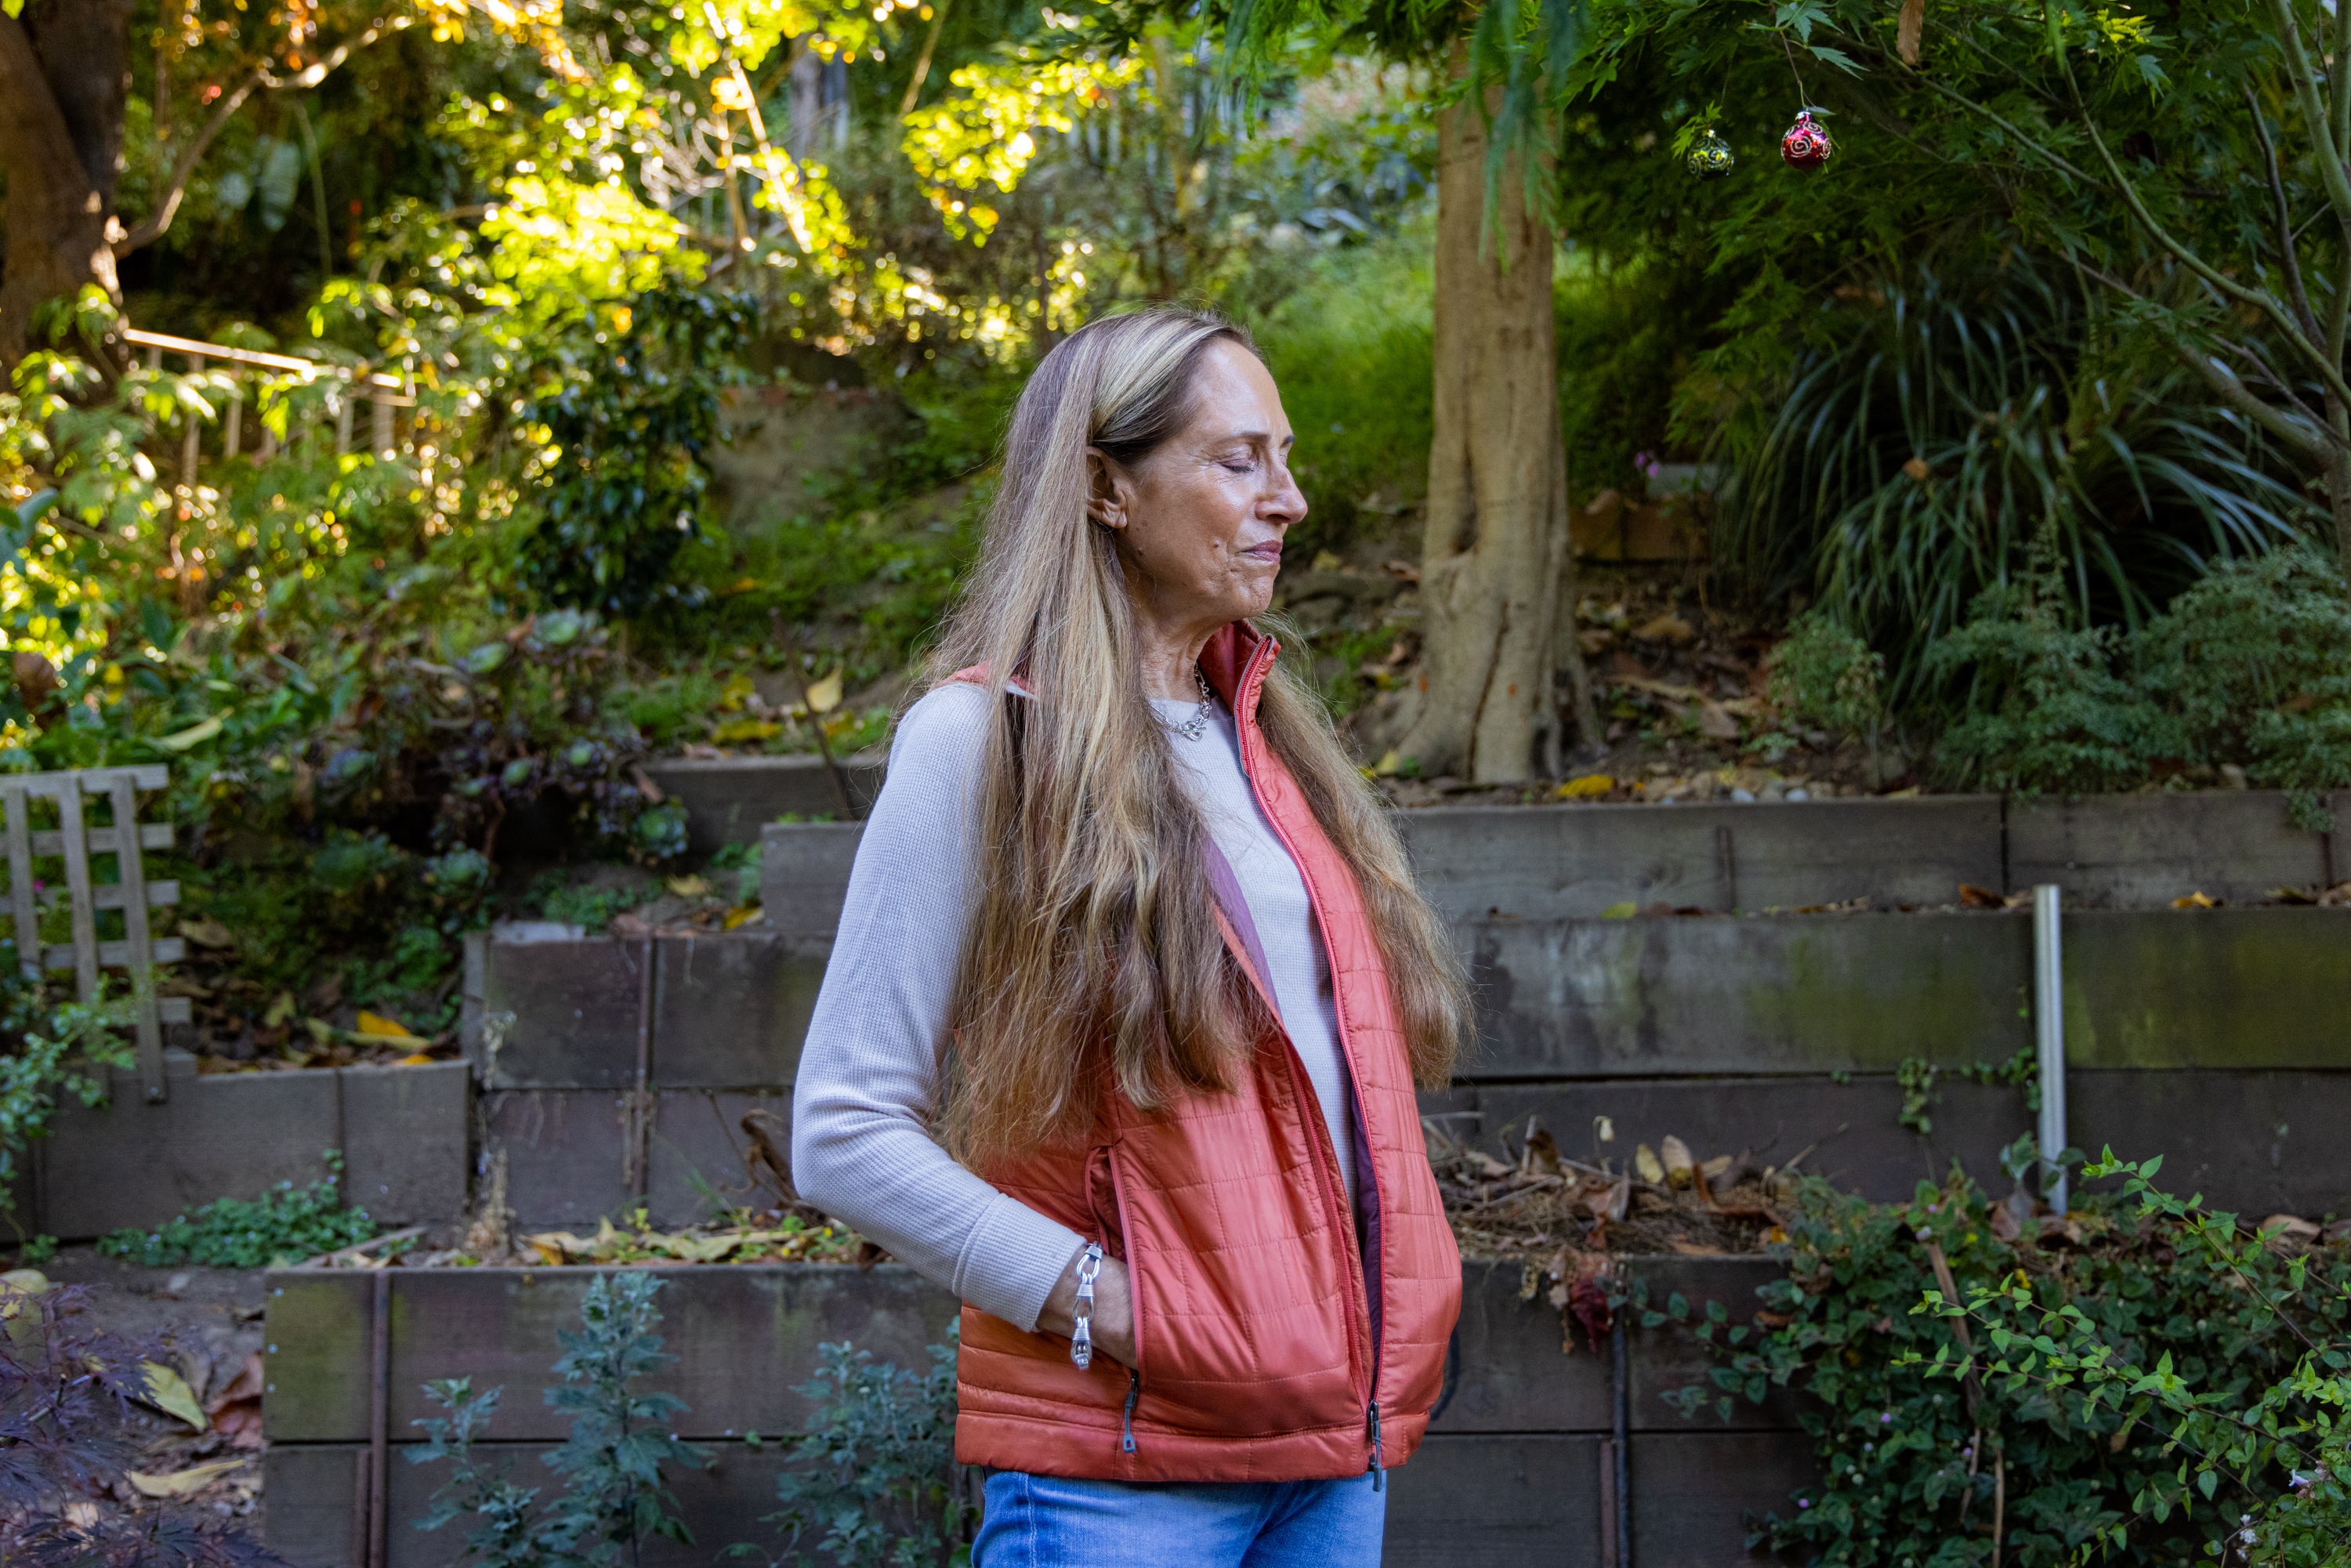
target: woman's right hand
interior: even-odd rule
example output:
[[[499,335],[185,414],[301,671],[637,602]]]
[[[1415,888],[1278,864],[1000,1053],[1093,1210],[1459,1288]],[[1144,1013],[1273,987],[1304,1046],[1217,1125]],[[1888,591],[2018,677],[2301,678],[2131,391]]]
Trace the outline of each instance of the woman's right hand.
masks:
[[[1128,1270],[1123,1261],[1105,1257],[1094,1282],[1094,1301],[1091,1317],[1092,1343],[1097,1352],[1132,1369],[1135,1364],[1133,1307]],[[1078,1259],[1074,1257],[1040,1312],[1039,1329],[1068,1338],[1074,1334]]]

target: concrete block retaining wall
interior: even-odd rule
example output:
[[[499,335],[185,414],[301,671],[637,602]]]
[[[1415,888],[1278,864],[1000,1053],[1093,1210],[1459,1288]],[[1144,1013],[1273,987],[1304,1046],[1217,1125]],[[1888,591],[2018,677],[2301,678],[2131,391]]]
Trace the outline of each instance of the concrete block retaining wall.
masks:
[[[415,1271],[386,1280],[386,1406],[374,1404],[376,1276],[291,1270],[269,1276],[266,1424],[270,1544],[303,1568],[356,1568],[353,1499],[376,1432],[388,1443],[390,1568],[449,1562],[456,1540],[409,1530],[439,1478],[403,1460],[416,1417],[433,1414],[417,1386],[427,1378],[463,1375],[507,1389],[489,1437],[534,1475],[537,1457],[566,1434],[560,1418],[538,1397],[591,1269]],[[1604,1452],[1614,1417],[1611,1371],[1586,1343],[1562,1355],[1559,1313],[1520,1299],[1517,1266],[1474,1264],[1467,1268],[1459,1364],[1452,1396],[1417,1458],[1394,1473],[1387,1561],[1401,1565],[1522,1563],[1528,1547],[1571,1561],[1598,1560]],[[648,1563],[704,1562],[731,1540],[768,1540],[758,1518],[772,1510],[778,1450],[747,1451],[743,1432],[792,1432],[808,1414],[791,1387],[813,1370],[818,1343],[845,1338],[902,1365],[928,1364],[923,1346],[943,1341],[955,1303],[902,1266],[854,1270],[791,1266],[674,1268],[662,1299],[667,1348],[682,1358],[652,1381],[691,1406],[676,1429],[718,1451],[717,1469],[681,1479],[679,1500],[699,1540],[694,1552],[654,1548]],[[1796,1431],[1792,1405],[1742,1408],[1733,1426],[1685,1421],[1660,1396],[1705,1375],[1706,1352],[1669,1327],[1631,1336],[1628,1362],[1635,1562],[1644,1568],[1741,1561],[1747,1512],[1780,1508],[1811,1473],[1809,1443]],[[1653,1291],[1720,1301],[1743,1322],[1770,1268],[1745,1260],[1638,1260]]]
[[[1778,1162],[1818,1145],[1820,1168],[1886,1196],[1959,1158],[1983,1180],[1996,1180],[1998,1151],[2032,1126],[2018,1091],[1953,1082],[1928,1138],[1901,1127],[1896,1070],[1915,1058],[1948,1070],[2006,1061],[2032,1044],[2030,918],[2011,914],[1473,921],[1459,925],[1480,989],[1481,1038],[1448,1104],[1489,1137],[1531,1111],[1572,1145],[1597,1114],[1618,1120],[1620,1148],[1673,1132],[1715,1154],[1750,1149]],[[721,1187],[740,1178],[745,1110],[789,1114],[789,1087],[829,944],[822,938],[740,935],[475,945],[468,994],[480,999],[471,1035],[490,1147],[507,1151],[513,1203],[527,1225],[576,1225],[640,1199],[665,1224],[702,1212],[695,1175]],[[2270,907],[2194,912],[2086,911],[2064,917],[2074,1143],[2168,1155],[2216,1201],[2269,1211],[2351,1209],[2351,1166],[2321,1141],[2331,1114],[2351,1106],[2351,911]]]
[[[326,1151],[343,1152],[347,1198],[389,1226],[450,1218],[463,1210],[467,1191],[469,1073],[464,1062],[198,1076],[192,1058],[174,1052],[166,1054],[170,1094],[162,1103],[145,1103],[135,1073],[115,1072],[110,1102],[94,1109],[64,1098],[52,1119],[50,1135],[34,1145],[34,1211],[28,1228],[66,1239],[89,1239],[121,1228],[157,1226],[221,1197],[252,1198],[283,1180],[303,1186],[327,1175]]]

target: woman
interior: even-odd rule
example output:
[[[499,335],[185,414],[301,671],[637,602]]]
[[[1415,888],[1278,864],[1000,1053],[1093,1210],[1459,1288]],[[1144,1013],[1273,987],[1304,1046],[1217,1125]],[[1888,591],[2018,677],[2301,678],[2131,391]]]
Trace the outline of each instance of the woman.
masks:
[[[1285,534],[1306,511],[1288,463],[1291,436],[1274,383],[1243,333],[1209,314],[1163,308],[1092,323],[1047,354],[1018,402],[977,575],[946,632],[933,688],[905,715],[863,840],[796,1083],[793,1166],[802,1193],[962,1299],[956,1457],[988,1470],[978,1568],[1376,1563],[1385,1501],[1383,1477],[1420,1442],[1459,1303],[1459,1261],[1424,1153],[1414,1086],[1446,1082],[1467,1011],[1458,958],[1413,883],[1397,838],[1313,698],[1248,620],[1268,609]]]

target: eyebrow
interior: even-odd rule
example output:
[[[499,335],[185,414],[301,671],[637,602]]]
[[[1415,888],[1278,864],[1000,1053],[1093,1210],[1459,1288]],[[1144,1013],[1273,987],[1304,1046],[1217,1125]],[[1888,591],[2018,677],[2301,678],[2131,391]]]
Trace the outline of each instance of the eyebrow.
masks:
[[[1271,440],[1270,432],[1260,430],[1243,430],[1228,432],[1218,439],[1226,441],[1240,440],[1255,444],[1265,444]],[[1279,444],[1286,451],[1295,446],[1296,437],[1294,431]]]

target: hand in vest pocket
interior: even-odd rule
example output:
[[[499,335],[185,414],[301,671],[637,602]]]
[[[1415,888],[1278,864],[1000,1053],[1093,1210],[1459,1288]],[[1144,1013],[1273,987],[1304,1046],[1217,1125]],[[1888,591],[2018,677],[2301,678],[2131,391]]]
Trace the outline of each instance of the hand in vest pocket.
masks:
[[[1092,1336],[1096,1352],[1133,1369],[1136,1364],[1133,1301],[1127,1265],[1115,1258],[1104,1259],[1094,1284],[1094,1302],[1092,1313]],[[1074,1333],[1079,1253],[1074,1255],[1046,1301],[1038,1320],[1040,1330],[1067,1338]]]

